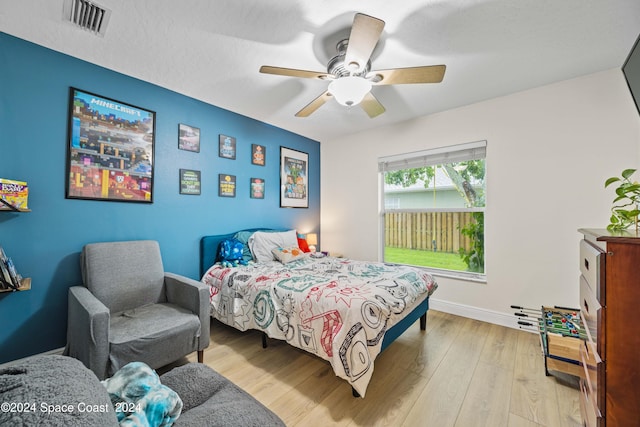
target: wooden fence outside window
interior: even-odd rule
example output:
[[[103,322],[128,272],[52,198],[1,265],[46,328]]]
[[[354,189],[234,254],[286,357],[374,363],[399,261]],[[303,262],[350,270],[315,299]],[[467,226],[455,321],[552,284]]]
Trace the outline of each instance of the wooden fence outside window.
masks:
[[[385,247],[392,247],[453,253],[458,254],[461,247],[468,251],[472,245],[470,238],[460,233],[460,229],[464,228],[468,223],[474,222],[472,212],[386,212],[385,217]]]

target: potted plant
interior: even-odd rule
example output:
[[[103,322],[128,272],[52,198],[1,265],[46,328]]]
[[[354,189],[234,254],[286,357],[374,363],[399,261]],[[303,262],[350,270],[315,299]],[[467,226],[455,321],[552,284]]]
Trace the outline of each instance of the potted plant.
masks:
[[[616,197],[612,202],[610,223],[606,228],[611,231],[618,231],[627,229],[630,225],[635,224],[636,234],[638,234],[638,217],[640,214],[639,206],[640,200],[640,185],[637,181],[633,182],[629,179],[636,171],[636,169],[626,169],[621,172],[621,177],[610,177],[605,182],[605,188],[614,183],[619,183],[615,189]]]

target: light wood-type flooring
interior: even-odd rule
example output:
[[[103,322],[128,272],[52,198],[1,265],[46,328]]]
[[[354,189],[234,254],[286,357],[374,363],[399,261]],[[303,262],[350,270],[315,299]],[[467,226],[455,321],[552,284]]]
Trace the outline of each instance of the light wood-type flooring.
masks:
[[[288,426],[378,426],[489,427],[580,426],[579,393],[573,386],[573,377],[558,375],[545,376],[539,338],[536,334],[431,310],[428,314],[427,331],[420,331],[418,321],[376,358],[374,373],[364,398],[353,398],[349,383],[335,376],[328,362],[281,342],[269,339],[267,349],[261,348],[261,334],[255,331],[240,332],[213,319],[211,325],[211,345],[205,352],[204,362],[245,390],[281,417]],[[195,362],[195,354],[182,362]]]

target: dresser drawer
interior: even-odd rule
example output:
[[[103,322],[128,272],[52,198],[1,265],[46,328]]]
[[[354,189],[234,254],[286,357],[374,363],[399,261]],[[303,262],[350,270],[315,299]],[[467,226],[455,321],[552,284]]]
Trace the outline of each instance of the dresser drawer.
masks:
[[[597,300],[601,302],[600,287],[601,261],[603,258],[603,252],[589,243],[585,240],[580,241],[580,270],[583,276],[593,291]]]
[[[599,302],[594,291],[583,275],[580,278],[580,306],[581,316],[584,323],[584,326],[593,341],[597,343],[598,333],[602,324],[602,307]],[[601,351],[600,346],[597,351]]]
[[[601,416],[595,405],[589,394],[587,385],[582,379],[580,382],[580,407],[582,416],[583,424],[588,427],[598,427]]]
[[[603,370],[603,363],[596,353],[593,345],[587,341],[583,341],[580,350],[580,364],[583,370],[580,375],[588,391],[590,396],[592,396],[594,405],[599,411],[601,402],[598,402],[598,397],[599,389],[602,385],[600,379],[600,375]]]

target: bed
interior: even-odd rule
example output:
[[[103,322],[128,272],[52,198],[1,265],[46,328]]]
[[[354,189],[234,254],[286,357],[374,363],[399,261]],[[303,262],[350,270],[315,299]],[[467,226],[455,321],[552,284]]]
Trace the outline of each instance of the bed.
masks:
[[[421,268],[394,264],[359,261],[328,256],[317,257],[297,250],[299,242],[294,240],[295,230],[272,230],[260,228],[243,230],[229,234],[204,236],[200,242],[200,267],[202,282],[210,287],[211,317],[240,330],[258,329],[271,338],[281,340],[311,353],[329,362],[337,376],[351,383],[354,395],[364,397],[373,372],[375,357],[420,318],[420,329],[425,330],[429,296],[437,289],[437,284],[431,275]],[[245,265],[232,266],[220,262],[218,250],[222,242],[226,243],[231,239],[239,239],[243,244],[246,259],[258,259]]]

